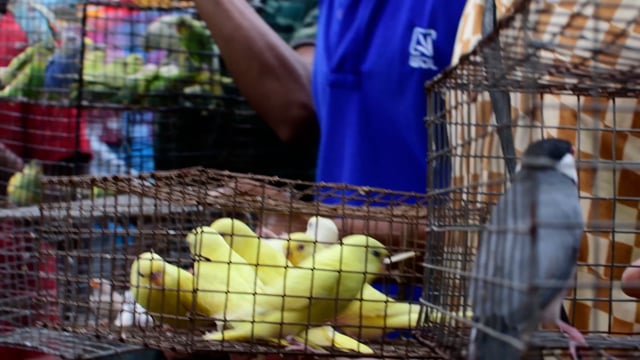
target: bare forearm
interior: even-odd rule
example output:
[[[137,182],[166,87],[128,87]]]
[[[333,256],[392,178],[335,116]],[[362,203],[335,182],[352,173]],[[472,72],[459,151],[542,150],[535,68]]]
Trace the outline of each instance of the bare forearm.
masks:
[[[207,25],[222,54],[224,60],[239,89],[249,104],[275,131],[283,141],[291,142],[306,131],[315,130],[315,114],[311,93],[310,79],[311,66],[271,29],[245,0],[196,0],[195,3],[201,17]]]

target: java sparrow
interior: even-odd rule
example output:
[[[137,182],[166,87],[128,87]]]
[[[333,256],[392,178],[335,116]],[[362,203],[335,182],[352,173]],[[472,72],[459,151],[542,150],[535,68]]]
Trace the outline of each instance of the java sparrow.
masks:
[[[468,359],[519,359],[526,346],[527,338],[540,323],[553,324],[570,337],[570,353],[577,359],[576,345],[586,345],[585,339],[579,331],[560,319],[560,310],[567,287],[575,274],[577,258],[584,227],[577,187],[577,170],[574,156],[575,150],[571,143],[558,139],[544,139],[531,144],[525,151],[512,183],[492,210],[489,222],[482,231],[478,250],[469,282],[469,296],[474,316],[469,348]],[[478,324],[506,337],[501,338],[479,328]]]

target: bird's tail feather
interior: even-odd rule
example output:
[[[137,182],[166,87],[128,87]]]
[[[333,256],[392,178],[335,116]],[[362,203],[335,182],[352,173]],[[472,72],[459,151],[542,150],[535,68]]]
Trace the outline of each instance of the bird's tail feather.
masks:
[[[469,360],[492,360],[496,359],[511,360],[516,360],[521,358],[522,351],[514,346],[493,335],[481,330],[474,328],[472,332],[469,353]],[[516,327],[508,324],[503,316],[493,316],[482,321],[484,325],[504,335],[519,339],[519,333]]]

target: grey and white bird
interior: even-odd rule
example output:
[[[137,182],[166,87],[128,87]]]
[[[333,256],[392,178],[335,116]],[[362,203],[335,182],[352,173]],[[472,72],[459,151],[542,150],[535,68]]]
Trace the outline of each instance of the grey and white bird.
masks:
[[[577,189],[577,172],[574,155],[575,149],[568,141],[557,139],[546,139],[532,143],[525,151],[513,181],[492,211],[490,219],[482,234],[469,285],[469,298],[473,309],[474,321],[469,348],[469,359],[479,360],[492,359],[519,359],[526,346],[529,335],[542,323],[555,325],[570,337],[570,350],[573,358],[577,358],[576,345],[586,346],[585,339],[578,330],[560,319],[560,310],[564,296],[570,281],[575,274],[577,258],[584,228],[583,217]]]
[[[92,290],[89,301],[90,306],[97,317],[98,325],[106,325],[113,321],[114,326],[123,327],[129,327],[135,325],[142,327],[153,326],[153,319],[140,304],[137,303],[129,290],[122,293],[113,289],[111,281],[103,278],[92,278],[90,281],[90,286]]]
[[[124,291],[124,302],[121,310],[114,321],[114,325],[118,327],[129,327],[135,325],[139,327],[152,327],[154,323],[152,316],[148,314],[142,306],[136,302],[130,290]]]
[[[125,299],[122,293],[113,290],[111,281],[103,278],[92,278],[89,283],[89,284],[92,289],[89,299],[89,303],[92,310],[97,317],[99,323],[103,324],[111,322],[122,310]]]

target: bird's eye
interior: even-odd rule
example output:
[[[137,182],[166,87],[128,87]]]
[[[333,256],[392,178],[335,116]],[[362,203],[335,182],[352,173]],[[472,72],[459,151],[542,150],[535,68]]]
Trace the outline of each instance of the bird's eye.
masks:
[[[300,251],[304,250],[305,246],[304,244],[298,244],[296,248],[298,250],[296,251]]]
[[[380,258],[381,256],[381,252],[378,250],[373,250],[372,253],[373,256],[377,258]]]

